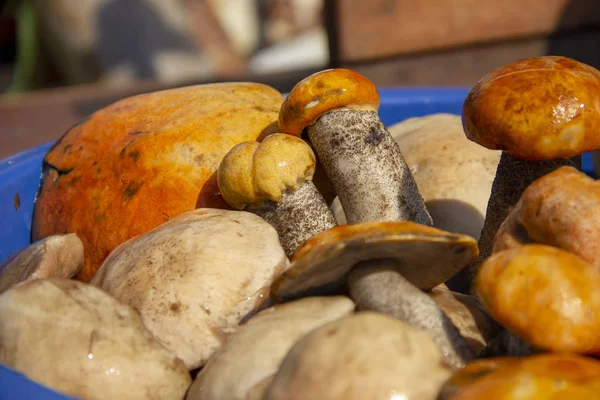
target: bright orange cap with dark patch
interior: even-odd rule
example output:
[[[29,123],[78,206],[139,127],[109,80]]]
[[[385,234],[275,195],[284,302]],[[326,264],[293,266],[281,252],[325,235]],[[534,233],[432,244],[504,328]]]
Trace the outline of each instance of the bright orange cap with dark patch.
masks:
[[[295,85],[282,105],[279,116],[279,127],[282,132],[294,135],[301,135],[303,129],[313,123],[322,115],[331,110],[343,108],[350,108],[377,111],[380,103],[378,92],[374,84],[368,79],[359,73],[345,69],[328,69],[309,76]]]
[[[277,131],[277,118],[283,99],[281,94],[269,86],[252,83],[222,83],[193,86],[145,94],[124,99],[96,112],[89,118],[71,129],[50,149],[45,158],[44,174],[34,212],[32,234],[34,241],[53,234],[69,232],[77,234],[84,244],[85,264],[78,278],[88,282],[109,253],[120,244],[133,237],[144,233],[180,214],[198,207],[215,208],[230,208],[220,195],[217,184],[216,171],[223,156],[236,144],[249,140],[256,140]]]
[[[600,149],[600,136],[597,131],[600,121],[600,72],[592,67],[566,57],[546,56],[521,60],[494,70],[485,76],[471,89],[464,102],[463,109],[463,125],[467,138],[487,148],[494,150],[502,150],[518,158],[528,160],[547,160],[573,157],[583,153]]]

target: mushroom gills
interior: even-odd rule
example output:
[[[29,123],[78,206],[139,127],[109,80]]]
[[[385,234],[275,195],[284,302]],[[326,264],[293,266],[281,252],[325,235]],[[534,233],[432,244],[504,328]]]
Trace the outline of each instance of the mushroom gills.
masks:
[[[416,328],[426,331],[436,344],[444,356],[445,361],[455,369],[461,368],[474,357],[465,338],[461,335],[458,329],[439,307],[431,297],[408,281],[398,272],[397,261],[390,259],[377,259],[358,264],[349,274],[348,283],[351,296],[360,310],[380,312],[405,322]]]
[[[279,236],[282,245],[288,257],[292,256],[297,247],[309,238],[321,232],[336,226],[336,221],[326,202],[312,181],[306,180],[297,190],[283,194],[279,203],[271,201],[265,201],[261,207],[246,207],[245,211],[252,212],[265,220],[275,228]]]
[[[385,221],[404,220],[431,226],[433,223],[408,166],[403,157],[398,145],[387,130],[376,112],[345,108],[334,110],[323,115],[307,128],[308,137],[338,195],[349,224],[373,221]]]

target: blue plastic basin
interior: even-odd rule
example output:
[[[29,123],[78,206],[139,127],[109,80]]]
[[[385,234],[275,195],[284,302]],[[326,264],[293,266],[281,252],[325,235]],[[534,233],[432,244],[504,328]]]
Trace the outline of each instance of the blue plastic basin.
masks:
[[[0,232],[0,262],[14,252],[26,247],[30,242],[30,227],[33,208],[33,201],[40,179],[42,159],[52,143],[47,143],[0,161],[0,221],[4,227]],[[383,122],[388,126],[408,118],[436,113],[450,113],[460,115],[463,101],[467,93],[468,88],[380,88],[381,102],[379,113]],[[29,380],[22,375],[0,365],[0,399],[39,399],[48,400],[69,399]],[[586,153],[583,157],[583,171],[594,177],[591,156]],[[17,209],[15,205],[15,195],[19,195],[20,205]]]

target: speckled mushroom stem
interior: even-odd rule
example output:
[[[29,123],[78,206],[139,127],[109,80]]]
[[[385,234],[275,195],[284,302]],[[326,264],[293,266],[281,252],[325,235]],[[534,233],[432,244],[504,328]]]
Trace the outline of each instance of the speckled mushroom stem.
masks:
[[[359,309],[383,313],[403,321],[417,328],[425,330],[440,349],[446,361],[456,369],[462,368],[469,361],[474,358],[466,340],[460,333],[458,329],[440,308],[433,299],[402,276],[394,266],[397,261],[385,259],[381,259],[360,263],[349,273],[348,284],[351,297],[355,302]]]
[[[474,295],[473,282],[482,262],[491,255],[495,235],[502,223],[517,203],[525,190],[532,182],[562,166],[571,166],[581,170],[581,156],[571,158],[545,161],[527,161],[516,158],[503,151],[498,165],[496,175],[492,187],[484,224],[478,244],[480,253],[476,261],[460,273],[467,274],[468,290]],[[464,280],[465,276],[455,276],[454,280]],[[456,287],[456,291],[462,291]]]
[[[426,208],[411,172],[403,157],[398,145],[389,133],[376,112],[350,109],[341,109],[325,113],[312,125],[307,128],[308,137],[338,195],[349,224],[373,221],[384,221],[405,220],[432,226],[432,220]]]
[[[306,181],[295,191],[283,194],[279,203],[267,200],[261,207],[255,208],[247,207],[246,211],[254,213],[269,222],[277,231],[282,245],[288,257],[291,257],[299,245],[314,235],[337,225],[335,219],[326,202],[312,181]]]

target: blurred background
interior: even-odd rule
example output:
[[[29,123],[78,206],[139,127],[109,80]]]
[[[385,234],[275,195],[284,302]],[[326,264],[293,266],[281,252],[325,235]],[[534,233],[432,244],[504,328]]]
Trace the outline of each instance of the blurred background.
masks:
[[[361,72],[379,86],[470,86],[491,69],[523,58],[548,54],[568,56],[600,68],[600,0],[216,0],[0,0],[0,158],[57,138],[79,119],[121,98],[143,92],[207,82],[251,80],[268,84],[283,92],[289,91],[297,81],[314,72],[331,67],[347,67]]]

